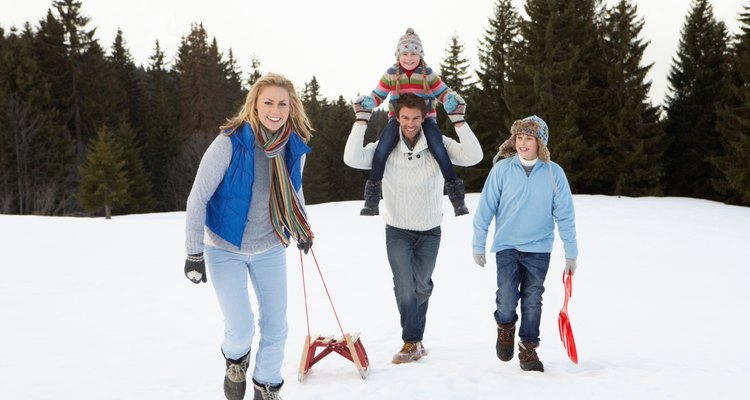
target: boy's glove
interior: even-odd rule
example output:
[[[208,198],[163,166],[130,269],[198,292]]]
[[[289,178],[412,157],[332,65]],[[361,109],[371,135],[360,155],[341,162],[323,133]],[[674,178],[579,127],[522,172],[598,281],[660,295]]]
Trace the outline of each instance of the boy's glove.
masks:
[[[308,253],[312,245],[312,240],[311,238],[307,238],[302,240],[297,243],[297,247],[306,254]]]
[[[375,104],[374,97],[367,95],[359,96],[354,100],[353,105],[357,121],[361,121],[368,122],[371,116]]]
[[[485,254],[473,254],[473,256],[475,263],[481,267],[484,267],[486,263],[486,258]]]
[[[185,262],[184,272],[186,277],[193,283],[198,284],[201,282],[206,283],[207,281],[207,276],[205,272],[205,263],[203,253],[196,253],[198,254],[188,255]]]
[[[450,119],[454,125],[460,123],[465,122],[464,117],[466,106],[465,102],[461,96],[450,91],[446,97],[446,101],[444,103],[444,107]]]
[[[565,264],[564,275],[567,275],[569,272],[571,276],[574,275],[575,271],[577,267],[577,263],[576,259],[568,259],[566,258]]]

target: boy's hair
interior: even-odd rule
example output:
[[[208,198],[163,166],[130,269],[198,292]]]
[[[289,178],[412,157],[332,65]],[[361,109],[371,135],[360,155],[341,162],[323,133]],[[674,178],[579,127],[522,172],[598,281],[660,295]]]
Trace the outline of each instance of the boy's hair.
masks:
[[[427,115],[427,107],[424,100],[415,94],[411,93],[407,93],[400,95],[396,102],[395,112],[397,119],[400,114],[400,110],[403,108],[412,108],[420,110],[423,118]]]
[[[533,115],[514,122],[511,127],[511,137],[502,144],[499,148],[498,155],[502,157],[510,157],[517,153],[515,146],[516,135],[526,135],[534,137],[538,145],[538,157],[546,163],[550,163],[550,153],[547,144],[549,136],[549,130],[545,121],[536,115]]]

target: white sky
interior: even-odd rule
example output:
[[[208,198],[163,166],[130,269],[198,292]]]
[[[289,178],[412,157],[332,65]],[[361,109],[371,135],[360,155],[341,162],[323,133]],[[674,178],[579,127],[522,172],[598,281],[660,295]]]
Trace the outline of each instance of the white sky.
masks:
[[[359,332],[370,361],[369,377],[362,381],[353,364],[334,352],[313,366],[303,383],[296,381],[306,329],[299,252],[293,247],[287,250],[289,335],[282,370],[284,399],[312,400],[455,399],[506,399],[521,400],[742,399],[750,392],[750,342],[745,335],[750,329],[747,245],[750,208],[688,198],[638,198],[574,195],[579,257],[568,310],[580,364],[571,364],[559,339],[557,320],[564,296],[561,278],[564,257],[561,242],[556,238],[545,286],[539,354],[545,365],[545,373],[522,372],[517,357],[504,364],[495,355],[496,330],[493,317],[496,274],[492,255],[485,269],[474,265],[471,255],[472,215],[455,218],[445,197],[442,242],[436,266],[424,340],[429,355],[412,364],[393,365],[390,358],[401,348],[399,321],[385,249],[383,219],[359,217],[360,201],[320,204],[307,207],[316,237],[313,249],[345,332]],[[211,284],[193,285],[183,276],[185,212],[96,218],[76,218],[0,215],[0,277],[0,398],[32,400],[72,399],[185,400],[221,399],[224,364],[219,348],[223,331],[222,317]],[[304,258],[311,334],[341,335],[310,255]],[[466,204],[473,213],[480,195],[467,194]],[[251,366],[257,351],[258,335],[254,337]]]
[[[478,68],[477,48],[492,15],[495,0],[448,0],[418,1],[407,7],[391,2],[368,2],[345,0],[281,0],[269,1],[213,0],[209,2],[192,0],[131,0],[126,2],[109,0],[83,0],[82,13],[92,19],[89,27],[97,27],[97,37],[107,49],[113,41],[118,27],[122,29],[128,46],[137,64],[146,65],[157,39],[170,59],[174,57],[181,38],[188,33],[192,22],[202,22],[211,38],[215,36],[222,51],[232,48],[243,72],[248,72],[253,53],[261,60],[262,72],[277,72],[286,75],[300,88],[316,75],[324,97],[335,98],[342,94],[347,100],[371,90],[383,72],[394,60],[393,54],[398,38],[411,26],[422,39],[428,65],[438,68],[452,35],[457,34],[474,69]],[[655,63],[649,75],[653,83],[651,96],[655,103],[660,104],[667,90],[667,74],[676,50],[683,22],[691,4],[691,0],[636,0],[640,14],[646,21],[642,37],[651,42],[645,56],[645,63]],[[52,0],[0,0],[0,25],[7,30],[11,26],[20,26],[26,21],[36,24],[51,6]],[[737,19],[742,7],[750,2],[738,0],[712,0],[715,13],[735,34],[738,29]],[[524,0],[513,0],[519,11],[523,12]]]

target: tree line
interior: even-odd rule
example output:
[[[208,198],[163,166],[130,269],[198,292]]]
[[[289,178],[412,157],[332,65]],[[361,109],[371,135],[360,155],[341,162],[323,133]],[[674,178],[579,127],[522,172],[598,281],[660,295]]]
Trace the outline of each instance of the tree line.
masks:
[[[482,39],[478,42],[479,67],[472,71],[458,35],[453,35],[438,69],[443,80],[467,100],[467,120],[484,147],[485,159],[477,166],[460,170],[469,191],[480,192],[499,144],[507,138],[513,120],[535,114],[549,122],[551,157],[566,169],[573,192],[625,196],[688,196],[750,206],[750,3],[739,16],[741,30],[733,36],[715,16],[709,0],[693,0],[669,74],[670,93],[661,107],[649,102],[649,67],[642,59],[648,44],[641,36],[643,23],[632,0],[606,6],[602,0],[526,0],[524,19],[509,0],[497,0]],[[0,30],[0,212],[8,214],[68,215],[106,215],[183,210],[202,154],[218,132],[218,126],[240,109],[249,87],[262,75],[260,60],[254,58],[244,74],[230,48],[225,54],[200,23],[193,24],[170,62],[156,41],[147,66],[135,65],[121,30],[107,50],[98,42],[78,0],[57,0],[36,25],[27,22],[21,29]],[[314,74],[299,92],[316,131],[310,143],[313,150],[305,165],[305,196],[308,204],[361,199],[366,173],[346,167],[341,157],[354,116],[347,98],[324,99]],[[376,110],[368,127],[367,140],[375,140],[387,120],[386,112]],[[437,119],[445,135],[456,135],[441,109]]]

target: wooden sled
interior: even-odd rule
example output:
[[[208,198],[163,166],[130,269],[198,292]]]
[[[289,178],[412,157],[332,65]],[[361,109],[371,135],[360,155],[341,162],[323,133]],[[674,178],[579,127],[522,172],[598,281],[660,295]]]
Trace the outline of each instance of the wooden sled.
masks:
[[[347,333],[342,337],[335,339],[331,336],[314,335],[313,340],[310,336],[306,336],[301,358],[298,376],[298,381],[302,382],[312,366],[321,360],[326,356],[334,352],[339,354],[350,361],[354,363],[362,379],[366,379],[369,371],[369,360],[363,345],[359,337],[359,333],[351,334]],[[318,353],[318,349],[323,349],[319,352]]]

